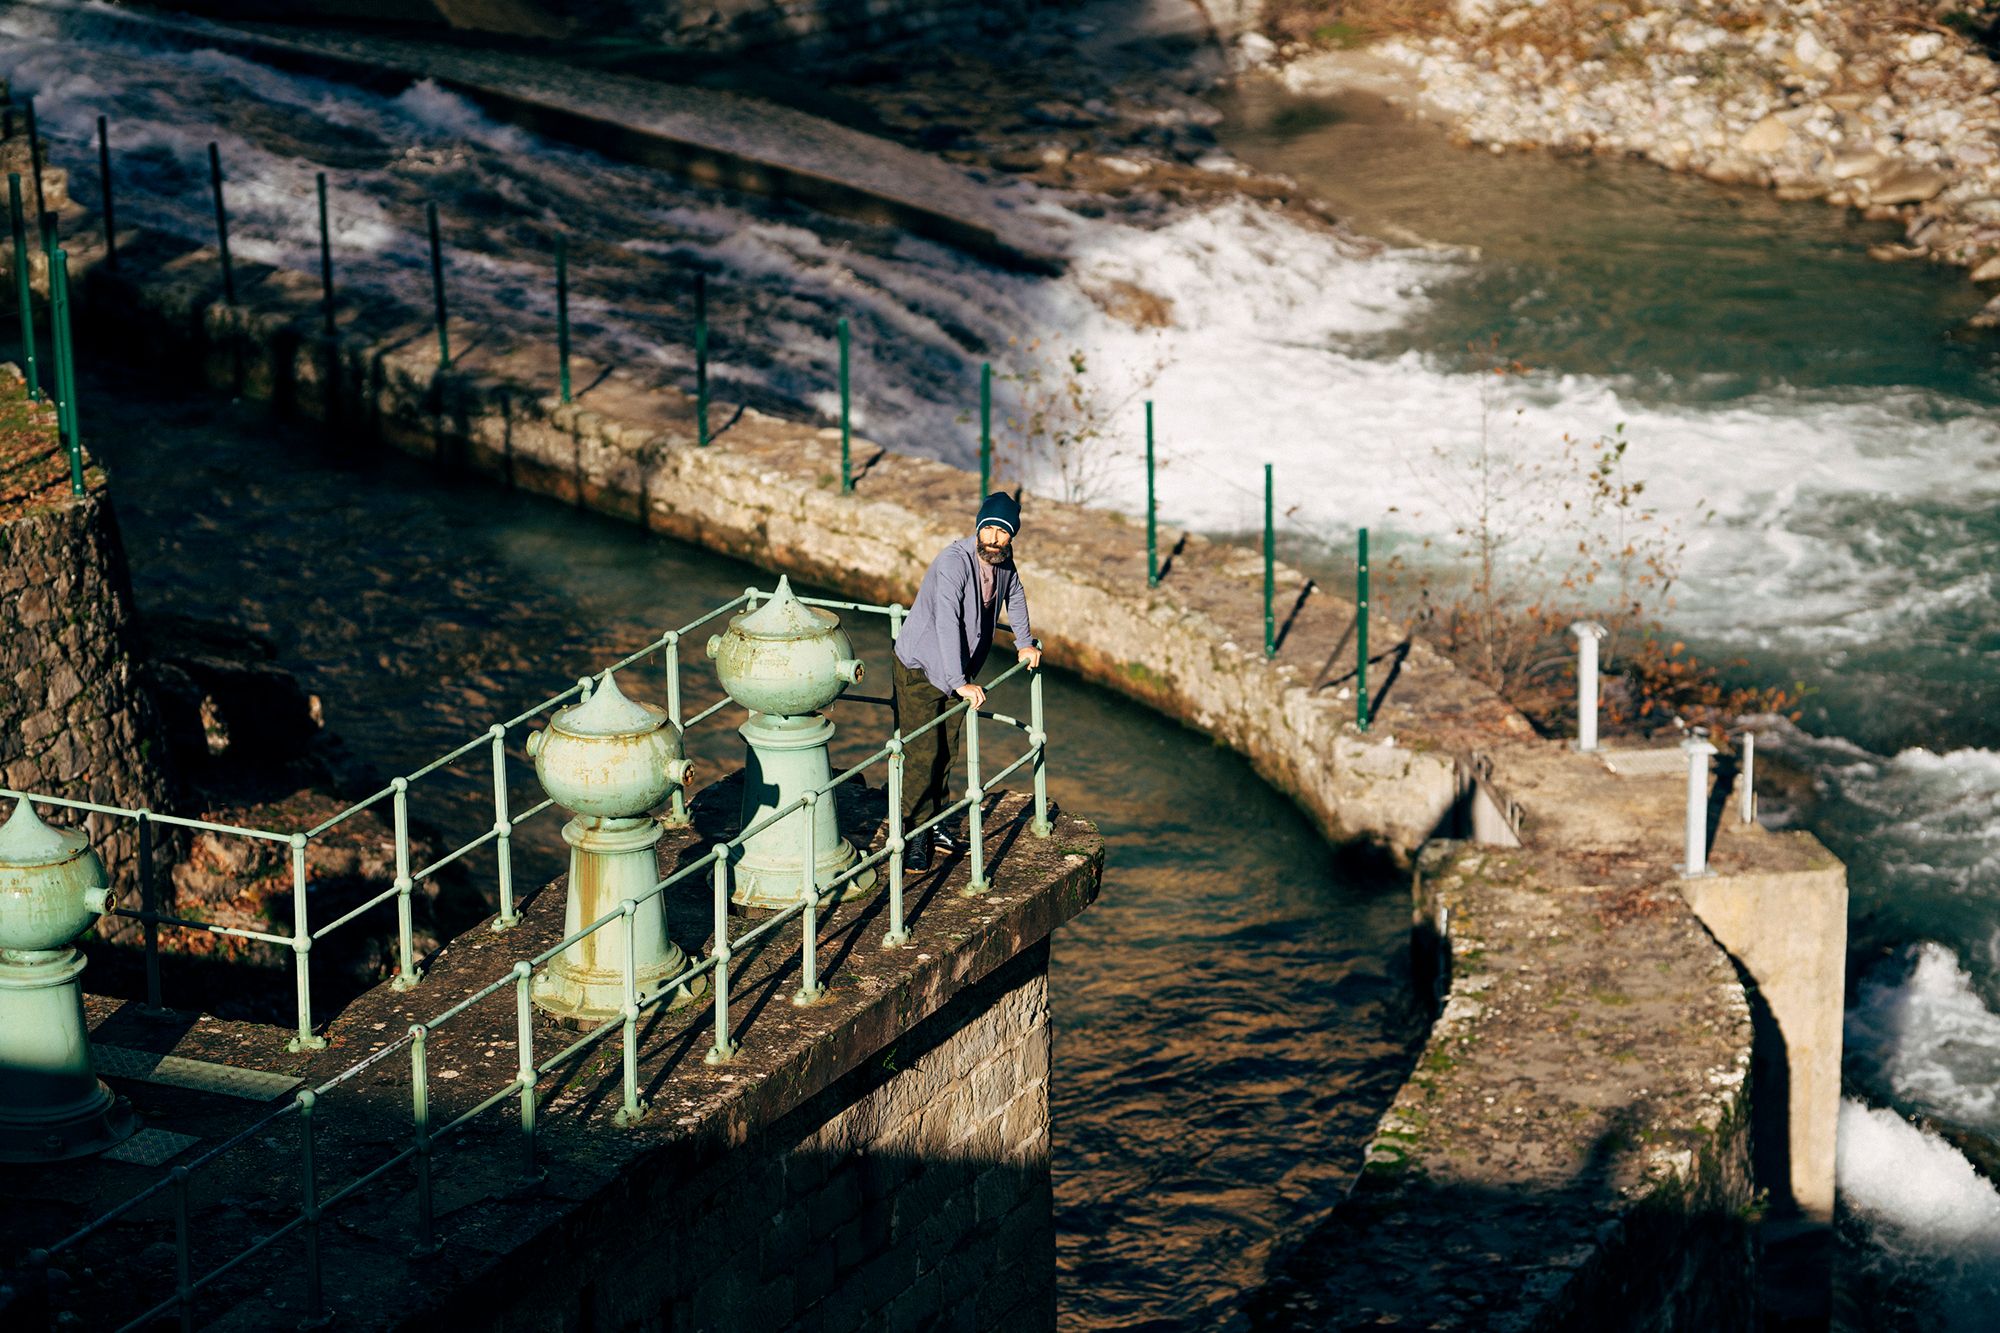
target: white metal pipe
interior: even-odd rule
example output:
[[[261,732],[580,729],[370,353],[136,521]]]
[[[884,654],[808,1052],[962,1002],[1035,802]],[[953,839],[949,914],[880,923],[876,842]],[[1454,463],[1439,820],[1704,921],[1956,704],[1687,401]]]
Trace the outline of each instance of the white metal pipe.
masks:
[[[1739,780],[1740,818],[1744,825],[1754,824],[1757,819],[1756,800],[1754,782],[1756,736],[1754,732],[1746,732],[1742,738],[1742,760]]]
[[[1707,814],[1709,767],[1710,758],[1717,753],[1716,747],[1698,736],[1691,736],[1681,745],[1688,758],[1688,770],[1685,839],[1685,857],[1681,870],[1686,878],[1704,877],[1710,873],[1707,864]]]
[[[1598,750],[1599,694],[1599,643],[1609,633],[1604,626],[1594,621],[1582,621],[1572,626],[1571,631],[1578,643],[1577,685],[1578,689],[1577,722],[1578,733],[1577,748],[1580,752],[1592,752]]]

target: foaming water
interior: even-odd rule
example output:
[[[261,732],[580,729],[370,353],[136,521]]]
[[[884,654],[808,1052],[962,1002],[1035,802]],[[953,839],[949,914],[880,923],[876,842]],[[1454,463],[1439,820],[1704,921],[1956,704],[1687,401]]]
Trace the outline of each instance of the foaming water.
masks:
[[[1972,1129],[2000,1133],[2000,1015],[1991,1008],[1953,950],[1929,940],[1907,951],[1899,961],[1908,965],[1905,973],[1883,966],[1863,983],[1845,1022],[1845,1055],[1856,1071],[1849,1085],[1872,1082],[1897,1103]]]

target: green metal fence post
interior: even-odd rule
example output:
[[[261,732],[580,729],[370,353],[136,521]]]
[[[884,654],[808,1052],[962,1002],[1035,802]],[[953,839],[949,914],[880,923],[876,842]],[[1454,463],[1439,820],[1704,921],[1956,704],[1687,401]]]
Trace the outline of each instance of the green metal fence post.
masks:
[[[224,199],[223,176],[217,143],[209,142],[208,149],[221,270],[223,279],[225,301],[232,306],[236,299],[228,237],[227,217]]]
[[[851,473],[850,384],[850,330],[848,320],[843,317],[838,322],[841,453],[841,491],[848,494],[853,488]]]
[[[24,97],[25,120],[30,149],[30,167],[34,182],[37,231],[45,229],[48,212],[46,204],[45,189],[42,178],[43,155],[33,97]]]
[[[56,352],[63,387],[62,395],[67,426],[64,441],[68,456],[72,494],[81,497],[85,492],[77,399],[78,395],[74,353],[73,316],[69,285],[66,251],[59,249],[54,252],[54,262],[51,272],[51,288],[58,296],[56,307],[59,313],[55,322]]]
[[[306,1318],[303,1327],[317,1327],[325,1314],[319,1240],[321,1213],[316,1175],[314,1131],[313,1124],[316,1095],[310,1088],[298,1092],[296,1099],[300,1121],[301,1219],[305,1260]]]
[[[316,173],[322,290],[323,322],[326,333],[330,336],[336,332],[334,290],[331,257],[327,183],[326,172]]]
[[[1272,465],[1268,463],[1264,465],[1264,529],[1263,546],[1264,568],[1263,591],[1265,656],[1268,660],[1276,655],[1276,644],[1274,605],[1275,578],[1274,561],[1273,481]]]
[[[566,404],[572,402],[572,386],[570,362],[570,334],[566,248],[566,236],[559,232],[555,238],[556,294],[560,401]]]
[[[710,442],[709,421],[708,342],[709,338],[706,276],[697,273],[695,285],[695,341],[697,420],[697,441],[699,447],[707,447]]]
[[[443,272],[440,228],[435,202],[426,202],[426,215],[429,238],[433,293],[439,350],[439,368],[448,368],[451,362],[447,323],[447,314]]]
[[[1369,612],[1369,547],[1368,528],[1359,529],[1359,542],[1357,576],[1357,624],[1356,715],[1358,728],[1365,733],[1370,723],[1370,702],[1367,683]]]
[[[522,1151],[522,1180],[531,1182],[541,1174],[535,1164],[538,1109],[537,1085],[538,1075],[535,1053],[531,991],[533,970],[529,962],[522,960],[514,964],[513,973],[516,984],[517,1080],[520,1090],[519,1114]]]
[[[985,496],[991,492],[992,439],[991,435],[992,379],[992,368],[990,362],[982,363],[980,408],[981,418],[980,449],[980,495],[982,504]]]
[[[27,233],[19,173],[9,173],[9,190],[17,302],[21,331],[23,369],[31,400],[40,401],[41,397],[32,310],[32,293]]]
[[[48,297],[53,379],[53,400],[56,410],[59,443],[67,450],[69,438],[69,418],[71,391],[67,379],[67,364],[63,354],[63,331],[67,313],[65,295],[56,281],[54,251],[52,247],[47,251]]]
[[[1145,404],[1146,442],[1146,535],[1148,587],[1156,587],[1159,582],[1159,573],[1157,539],[1157,512],[1155,474],[1154,405],[1149,399]]]
[[[412,1110],[413,1156],[417,1185],[418,1241],[411,1254],[416,1257],[429,1257],[440,1249],[435,1232],[432,1174],[427,1049],[429,1030],[427,1025],[420,1023],[409,1028],[412,1075],[411,1090]]]
[[[100,115],[97,119],[103,230],[107,267],[115,271],[118,266],[111,162],[108,145],[108,124],[106,116]]]

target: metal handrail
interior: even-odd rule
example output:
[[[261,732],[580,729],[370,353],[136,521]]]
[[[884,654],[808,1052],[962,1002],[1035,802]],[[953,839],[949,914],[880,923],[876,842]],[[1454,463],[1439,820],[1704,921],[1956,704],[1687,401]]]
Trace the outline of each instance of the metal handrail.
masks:
[[[524,1172],[533,1173],[541,1080],[617,1031],[623,1037],[620,1124],[634,1124],[645,1112],[638,1094],[638,1021],[704,974],[711,977],[714,1040],[705,1060],[726,1063],[741,1047],[728,1008],[731,963],[743,951],[800,918],[801,1003],[822,995],[817,970],[817,917],[821,897],[880,863],[889,866],[890,926],[881,947],[898,949],[911,939],[904,915],[902,853],[910,838],[963,811],[968,813],[973,893],[985,889],[981,803],[994,784],[1030,764],[1035,771],[1033,834],[1049,835],[1042,675],[1030,676],[1030,721],[982,711],[963,699],[908,735],[896,732],[885,746],[591,921],[397,1037],[51,1246],[39,1258],[71,1249],[164,1190],[176,1194],[177,1290],[124,1328],[135,1329],[178,1308],[184,1321],[192,1317],[192,1300],[211,1283],[285,1235],[305,1233],[309,1314],[320,1313],[319,1221],[326,1212],[404,1163],[415,1161],[422,1244],[434,1244],[431,1158],[434,1145],[511,1099],[520,1106]],[[812,820],[800,821],[807,841],[798,900],[732,937],[728,909],[731,862],[750,839],[834,793],[878,763],[887,764],[888,831],[883,845],[822,885],[810,844]],[[186,1204],[191,1175],[296,1111],[301,1122],[302,1201],[299,1214],[201,1276],[193,1278]],[[412,1143],[337,1190],[319,1194],[311,1150],[314,1100],[405,1049],[412,1053]],[[623,1010],[546,1059],[535,1059],[531,995],[535,973],[573,946],[620,919],[626,920]],[[512,985],[516,994],[517,1068],[513,1078],[438,1128],[429,1126],[428,1037]],[[646,994],[637,992],[633,917],[641,904],[703,873],[713,878],[714,936],[708,952]],[[370,908],[409,891],[406,799],[409,782],[443,766],[436,763],[352,806],[316,832],[391,796],[397,803],[398,877],[392,887],[315,933],[306,928],[304,863],[309,834],[244,831],[290,844],[295,876],[296,933],[292,938],[223,928],[216,930],[291,945],[298,954],[302,1036],[309,1017],[306,962],[312,941]],[[966,794],[914,829],[903,828],[904,747],[912,740],[958,716],[966,718]],[[678,641],[689,631],[763,594],[747,592],[614,665],[613,670],[664,649],[668,662],[670,716],[680,705]],[[1026,734],[1028,750],[988,778],[981,775],[979,731],[982,718]],[[496,827],[418,872],[425,875],[490,840],[505,848],[511,827],[554,803],[548,799],[517,817],[505,809],[504,767],[496,768]],[[489,737],[498,760],[507,729],[587,689],[581,683],[448,754],[445,763],[470,753]],[[898,627],[908,608],[801,598],[810,604],[886,615]],[[993,680],[993,689],[1027,669],[1018,662]],[[140,918],[159,924],[181,924],[156,912]],[[223,832],[232,827],[200,821],[178,821]]]

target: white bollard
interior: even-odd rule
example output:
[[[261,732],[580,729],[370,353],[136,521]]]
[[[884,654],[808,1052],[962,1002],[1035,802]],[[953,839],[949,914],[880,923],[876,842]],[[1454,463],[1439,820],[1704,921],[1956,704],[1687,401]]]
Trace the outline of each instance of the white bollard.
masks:
[[[1685,860],[1680,868],[1684,878],[1700,878],[1710,874],[1706,860],[1709,759],[1718,752],[1716,747],[1699,736],[1690,736],[1681,747],[1688,757],[1688,777],[1686,815]]]
[[[1604,626],[1594,621],[1583,621],[1571,626],[1571,632],[1578,640],[1577,683],[1578,687],[1577,724],[1578,728],[1577,751],[1588,753],[1598,749],[1599,677],[1599,642],[1609,633]]]
[[[1746,825],[1753,824],[1757,821],[1754,775],[1756,744],[1755,732],[1745,732],[1742,738],[1742,761],[1739,779],[1740,789],[1740,810],[1741,822]]]

